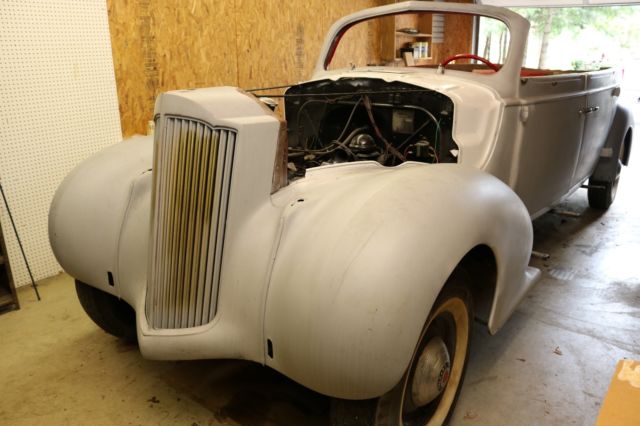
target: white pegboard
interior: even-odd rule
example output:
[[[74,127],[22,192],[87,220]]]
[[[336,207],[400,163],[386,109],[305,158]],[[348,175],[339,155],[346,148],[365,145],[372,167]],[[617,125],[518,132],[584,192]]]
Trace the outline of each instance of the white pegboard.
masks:
[[[55,274],[61,270],[51,251],[48,240],[47,220],[50,203],[56,188],[68,172],[82,160],[104,147],[122,139],[106,6],[106,0],[0,0],[0,177],[32,270],[36,280]],[[0,220],[7,243],[9,259],[17,286],[29,284],[29,278],[4,206],[0,201]]]

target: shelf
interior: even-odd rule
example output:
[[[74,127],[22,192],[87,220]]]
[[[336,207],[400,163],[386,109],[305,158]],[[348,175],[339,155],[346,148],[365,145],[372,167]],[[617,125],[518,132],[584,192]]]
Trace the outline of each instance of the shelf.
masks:
[[[417,59],[414,59],[414,65],[416,66],[431,65],[435,65],[430,61],[433,59],[430,55],[430,57]]]
[[[436,56],[434,50],[432,42],[433,34],[433,27],[431,14],[423,14],[415,12],[397,15],[383,22],[386,27],[385,38],[386,41],[382,47],[385,53],[382,56],[385,61],[400,66],[422,66],[433,65]],[[415,50],[417,56],[421,53],[424,57],[418,57],[414,59],[412,55]],[[415,31],[415,33],[409,33],[404,31],[409,30]]]
[[[396,35],[399,35],[414,38],[423,38],[432,37],[432,35],[431,34],[421,33],[414,33],[416,34],[407,33],[400,31],[396,31]]]

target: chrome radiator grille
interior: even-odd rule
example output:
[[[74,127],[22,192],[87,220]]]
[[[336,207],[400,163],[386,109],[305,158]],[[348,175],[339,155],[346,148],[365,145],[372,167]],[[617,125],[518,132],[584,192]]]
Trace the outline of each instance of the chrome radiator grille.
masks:
[[[194,327],[210,322],[215,314],[231,175],[236,134],[233,130],[214,128],[200,121],[178,117],[165,116],[156,132],[154,150],[151,242],[146,301],[146,314],[149,325],[155,329],[169,329]]]

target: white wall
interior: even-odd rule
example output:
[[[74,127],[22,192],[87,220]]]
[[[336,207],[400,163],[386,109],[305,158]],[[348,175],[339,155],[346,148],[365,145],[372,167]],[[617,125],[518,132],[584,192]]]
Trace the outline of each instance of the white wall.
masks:
[[[0,0],[0,178],[9,202],[35,278],[40,279],[57,273],[61,270],[49,248],[47,226],[48,209],[55,189],[72,167],[88,156],[102,148],[121,139],[117,97],[105,0]],[[29,284],[27,272],[19,251],[4,205],[0,202],[0,219],[8,247],[9,258],[16,285]]]

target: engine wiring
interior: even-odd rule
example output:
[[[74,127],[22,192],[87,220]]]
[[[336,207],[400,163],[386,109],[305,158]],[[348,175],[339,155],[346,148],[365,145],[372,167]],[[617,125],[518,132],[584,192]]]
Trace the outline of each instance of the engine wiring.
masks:
[[[392,146],[382,134],[374,118],[370,99],[366,94],[364,97],[364,105],[368,115],[370,121],[379,139],[384,143],[386,148],[385,155],[386,156],[388,155],[389,151],[398,159],[403,162],[407,159],[396,149]]]
[[[358,106],[363,100],[363,98],[359,97],[357,101],[355,103],[347,120],[342,131],[338,137],[337,140],[342,140],[342,138],[347,130],[349,125],[350,124],[353,117],[354,116]]]
[[[313,129],[316,140],[320,139],[319,133],[316,124],[310,116],[306,108],[309,104],[316,103],[321,103],[323,106],[322,116],[326,110],[327,105],[337,103],[341,101],[353,97],[351,96],[340,96],[336,98],[331,98],[325,94],[325,99],[321,100],[317,99],[310,99],[304,102],[299,109],[296,118],[296,128],[300,139],[301,133],[300,117],[303,111],[304,111]],[[363,100],[361,96],[355,104],[347,121],[341,136],[336,140],[340,140],[347,129],[357,109],[358,104]],[[307,145],[305,139],[305,148],[310,149]]]
[[[421,126],[402,142],[399,144],[398,148],[401,149],[404,145],[410,141],[422,131],[431,121],[425,121]],[[437,146],[438,138],[440,131],[440,120],[436,120],[435,116],[427,110],[424,110],[432,121],[436,126],[435,139],[434,145]]]
[[[338,137],[334,139],[327,145],[315,148],[315,143],[320,141],[317,125],[310,116],[306,107],[312,103],[323,103],[323,114],[328,104],[342,101],[353,96],[341,95],[336,98],[330,98],[325,94],[323,100],[315,99],[308,99],[300,107],[296,118],[299,139],[301,135],[301,116],[304,112],[313,131],[314,138],[310,147],[307,143],[307,139],[303,139],[304,148],[289,147],[291,157],[312,157],[312,159],[330,154],[341,148],[354,160],[358,159],[357,155],[345,144],[357,134],[364,131],[367,127],[360,127],[353,130],[344,139],[345,135],[360,104],[364,106],[370,123],[377,137],[384,145],[383,160],[391,154],[397,161],[406,162],[412,144],[408,144],[430,124],[435,124],[434,139],[434,146],[428,146],[435,163],[439,162],[437,152],[440,129],[440,121],[429,111],[425,109],[419,109],[426,114],[427,118],[421,125],[396,148],[384,137],[375,119],[372,101],[368,95],[359,96],[353,105],[346,121]],[[408,143],[404,153],[400,150]]]
[[[281,97],[285,98],[285,111],[287,122],[294,125],[289,127],[288,167],[291,179],[303,176],[307,168],[330,164],[357,161],[375,161],[386,166],[394,166],[409,161],[427,163],[456,162],[455,151],[457,147],[451,136],[453,104],[447,96],[429,89],[421,88],[404,83],[390,83],[372,79],[350,79],[334,81],[325,80],[293,87]]]
[[[319,155],[328,155],[341,147],[353,159],[357,159],[357,156],[347,147],[346,142],[350,140],[357,134],[366,130],[366,127],[359,127],[349,133],[345,139],[344,136],[348,129],[359,105],[362,103],[366,110],[369,121],[373,128],[379,140],[384,144],[385,148],[384,156],[387,157],[390,153],[398,160],[402,162],[406,162],[412,144],[406,145],[418,136],[429,124],[435,124],[434,139],[434,146],[429,148],[436,163],[439,162],[437,154],[440,130],[440,120],[437,120],[433,114],[427,110],[421,110],[427,114],[427,120],[422,124],[396,148],[384,137],[377,124],[374,115],[371,101],[369,97],[365,95],[358,98],[351,109],[350,113],[338,137],[325,146],[317,149],[312,146],[310,147],[305,143],[306,148],[300,149],[291,147],[290,150],[294,155],[308,153]],[[303,104],[298,112],[298,124],[300,121],[300,115],[304,112],[312,125],[315,141],[320,139],[317,128],[305,107],[311,102],[322,102],[317,100],[308,100]],[[401,149],[407,145],[406,149],[402,153]]]
[[[347,141],[352,137],[351,133],[348,138],[344,140],[342,139],[348,128],[360,102],[362,102],[362,96],[355,103],[339,137],[331,141],[329,145],[316,149],[308,147],[306,139],[304,141],[305,148],[301,149],[297,149],[293,147],[289,147],[289,151],[295,154],[299,154],[326,155],[333,152],[338,149],[341,148],[355,160],[357,160],[357,156],[353,152],[345,143]],[[298,136],[300,137],[300,116],[303,110],[311,122],[315,137],[315,141],[320,139],[318,130],[305,107],[313,102],[320,102],[324,104],[324,110],[328,102],[323,102],[314,98],[303,103],[298,112],[297,121]]]

